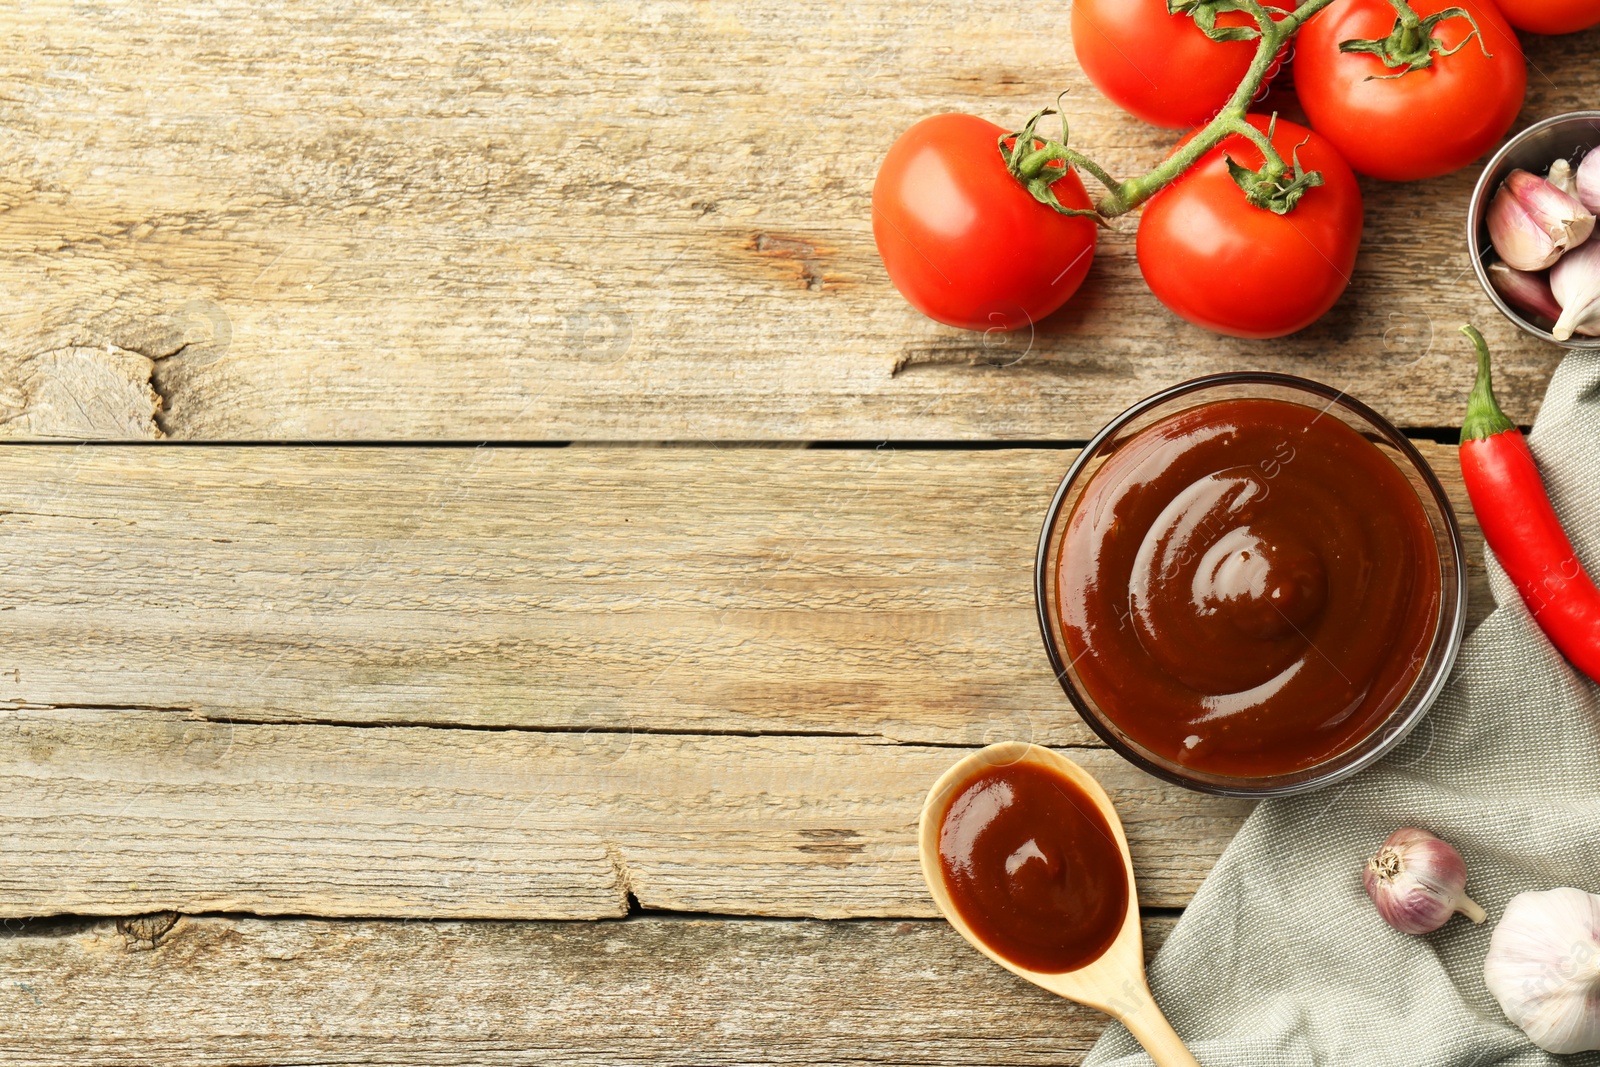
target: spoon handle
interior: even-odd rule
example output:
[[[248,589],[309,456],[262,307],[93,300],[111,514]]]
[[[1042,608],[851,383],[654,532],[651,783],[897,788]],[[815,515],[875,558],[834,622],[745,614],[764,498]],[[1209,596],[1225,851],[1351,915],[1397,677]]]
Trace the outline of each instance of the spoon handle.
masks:
[[[1137,1008],[1119,1018],[1145,1050],[1157,1067],[1200,1067],[1199,1063],[1189,1051],[1182,1040],[1166,1019],[1152,997]]]

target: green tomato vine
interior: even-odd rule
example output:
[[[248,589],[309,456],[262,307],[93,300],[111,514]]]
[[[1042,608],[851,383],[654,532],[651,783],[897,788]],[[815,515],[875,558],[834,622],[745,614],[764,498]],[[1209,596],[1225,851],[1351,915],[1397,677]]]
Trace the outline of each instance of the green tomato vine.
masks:
[[[1058,97],[1056,107],[1038,110],[1020,130],[1000,137],[999,148],[1009,171],[1036,199],[1062,214],[1094,217],[1101,222],[1128,213],[1167,186],[1230,136],[1244,137],[1260,151],[1264,163],[1254,171],[1228,158],[1230,173],[1252,205],[1282,215],[1292,210],[1306,190],[1323,184],[1320,173],[1303,169],[1295,152],[1287,162],[1272,144],[1271,126],[1264,131],[1248,121],[1247,113],[1283,48],[1306,22],[1334,0],[1306,0],[1290,12],[1268,8],[1256,0],[1168,0],[1169,14],[1190,16],[1206,35],[1216,41],[1258,41],[1250,68],[1221,112],[1176,151],[1147,173],[1125,181],[1117,180],[1087,156],[1067,146],[1071,134]],[[1340,51],[1375,54],[1396,77],[1431,65],[1436,55],[1449,55],[1482,36],[1470,14],[1457,6],[1421,19],[1404,0],[1389,0],[1397,15],[1394,31],[1384,39],[1342,41]],[[1069,165],[1091,176],[1107,189],[1089,210],[1067,208],[1059,203],[1051,188]],[[1432,33],[1442,20],[1460,17],[1473,23],[1472,34],[1449,50]],[[1062,135],[1059,141],[1042,138],[1035,130],[1039,121],[1061,111]],[[1244,11],[1256,26],[1218,26],[1217,15]]]

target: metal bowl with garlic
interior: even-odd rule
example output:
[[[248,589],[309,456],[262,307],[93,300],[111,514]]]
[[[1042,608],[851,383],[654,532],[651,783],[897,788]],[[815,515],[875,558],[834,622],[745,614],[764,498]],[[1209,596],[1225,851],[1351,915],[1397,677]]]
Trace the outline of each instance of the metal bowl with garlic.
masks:
[[[1600,110],[1563,114],[1534,124],[1508,141],[1490,161],[1477,182],[1469,205],[1468,240],[1476,275],[1489,298],[1508,319],[1529,334],[1568,348],[1600,350],[1600,230],[1593,218],[1600,210]]]

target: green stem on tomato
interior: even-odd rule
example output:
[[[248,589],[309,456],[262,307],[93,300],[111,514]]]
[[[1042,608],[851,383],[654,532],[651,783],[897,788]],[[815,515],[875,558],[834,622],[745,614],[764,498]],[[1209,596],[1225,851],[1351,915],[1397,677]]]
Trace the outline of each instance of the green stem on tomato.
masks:
[[[1405,0],[1388,0],[1396,12],[1400,27],[1399,38],[1402,48],[1409,52],[1413,52],[1421,46],[1426,33],[1422,28],[1422,20],[1411,8]]]
[[[1096,210],[1107,218],[1119,216],[1132,210],[1168,185],[1229,136],[1239,135],[1251,140],[1264,155],[1264,174],[1274,178],[1287,172],[1288,166],[1266,136],[1247,121],[1248,111],[1283,46],[1311,16],[1330,4],[1333,0],[1306,0],[1293,11],[1278,18],[1254,0],[1243,0],[1239,6],[1255,18],[1260,34],[1256,53],[1246,74],[1229,101],[1215,118],[1177,151],[1146,174],[1122,183],[1096,202]]]
[[[1397,78],[1412,71],[1431,67],[1435,55],[1452,56],[1476,38],[1485,55],[1491,57],[1474,16],[1462,7],[1451,7],[1421,19],[1404,0],[1388,0],[1398,16],[1389,36],[1376,39],[1355,39],[1342,41],[1339,46],[1341,52],[1369,54],[1378,57],[1388,69],[1399,72],[1395,74],[1372,76],[1385,79]],[[1447,47],[1433,33],[1441,22],[1453,18],[1464,18],[1472,27],[1472,31],[1455,46]]]
[[[1236,132],[1254,143],[1264,157],[1263,176],[1271,180],[1281,177],[1289,168],[1273,144],[1269,132],[1263,131],[1254,124],[1247,121],[1239,122]]]
[[[1250,66],[1229,101],[1208,124],[1148,173],[1120,182],[1083,154],[1067,147],[1068,133],[1064,115],[1061,141],[1037,142],[1034,129],[1039,119],[1056,111],[1048,108],[1036,113],[1021,132],[1000,137],[1000,149],[1010,169],[1036,199],[1067,215],[1096,215],[1103,221],[1128,213],[1165,188],[1231,135],[1249,140],[1263,155],[1261,170],[1235,176],[1255,204],[1281,214],[1292,209],[1300,191],[1321,183],[1320,175],[1304,173],[1296,162],[1290,181],[1291,168],[1271,142],[1270,136],[1247,121],[1249,110],[1284,46],[1312,16],[1331,4],[1334,0],[1304,0],[1290,13],[1267,9],[1259,0],[1212,0],[1212,12],[1242,11],[1257,22],[1258,44]],[[1057,176],[1045,172],[1051,164],[1066,164],[1086,172],[1108,189],[1095,203],[1092,211],[1069,209],[1058,203],[1051,188]],[[1439,19],[1467,14],[1457,7],[1421,20],[1405,0],[1388,0],[1398,15],[1394,40],[1411,40],[1415,48],[1432,47],[1432,29]]]

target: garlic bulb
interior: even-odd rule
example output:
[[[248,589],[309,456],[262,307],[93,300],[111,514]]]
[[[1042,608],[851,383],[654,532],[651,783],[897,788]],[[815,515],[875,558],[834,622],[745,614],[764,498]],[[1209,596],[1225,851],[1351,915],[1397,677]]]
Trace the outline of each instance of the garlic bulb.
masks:
[[[1591,241],[1561,257],[1550,272],[1550,287],[1555,298],[1563,311],[1550,333],[1559,340],[1568,340],[1575,332],[1590,336],[1600,336],[1600,241]]]
[[[1514,170],[1506,179],[1488,208],[1487,224],[1492,244],[1502,260],[1515,269],[1533,271],[1549,268],[1569,249],[1582,244],[1594,231],[1596,218],[1577,200],[1546,180],[1523,170]]]
[[[1576,176],[1577,197],[1589,212],[1600,212],[1600,150],[1590,150],[1580,163]]]
[[[1547,276],[1542,273],[1519,271],[1498,260],[1488,266],[1487,273],[1493,288],[1503,299],[1525,317],[1540,318],[1553,322],[1561,317],[1562,309],[1552,292]]]
[[[1493,932],[1484,968],[1485,983],[1509,1018],[1537,1045],[1548,1052],[1563,1054],[1600,1049],[1600,898],[1571,887],[1541,892],[1525,892],[1511,899]]]
[[[1367,864],[1363,876],[1364,887],[1383,919],[1399,932],[1416,935],[1438,930],[1458,911],[1475,923],[1484,921],[1485,911],[1464,894],[1467,876],[1464,860],[1452,845],[1421,829],[1403,828],[1393,832]]]

